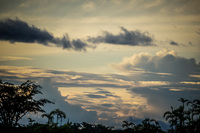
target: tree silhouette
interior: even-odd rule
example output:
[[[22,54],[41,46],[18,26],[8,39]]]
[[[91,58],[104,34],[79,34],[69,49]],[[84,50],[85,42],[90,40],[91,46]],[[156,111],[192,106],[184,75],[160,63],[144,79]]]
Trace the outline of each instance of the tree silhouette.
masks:
[[[158,122],[159,121],[157,121],[154,119],[147,118],[145,119],[140,123],[142,124],[137,124],[137,125],[131,122],[130,123],[126,121],[123,121],[122,127],[126,129],[122,132],[124,133],[131,133],[135,132],[140,133],[160,133],[164,132],[162,131],[160,126]]]
[[[193,132],[200,132],[200,100],[196,99],[192,101],[188,101],[187,104],[188,105],[190,105],[190,107],[187,112],[187,119],[188,127],[188,131]]]
[[[156,124],[151,126],[154,127],[154,131],[157,133],[161,131],[161,128],[158,121],[154,119],[151,119],[150,122],[154,122],[154,124]]]
[[[181,98],[177,101],[183,102],[182,103],[183,110],[185,107],[185,103],[189,101],[188,100],[183,98]]]
[[[194,99],[196,100],[191,101],[181,98],[177,101],[179,101],[183,104],[176,109],[173,109],[173,107],[171,107],[171,111],[168,111],[164,113],[163,118],[164,116],[166,120],[169,121],[171,129],[171,132],[182,133],[188,132],[189,133],[199,133],[200,131],[200,100]],[[188,104],[185,104],[186,103]]]
[[[29,125],[32,126],[35,121],[36,120],[31,119],[33,118],[28,118],[29,122]]]
[[[81,133],[108,133],[112,132],[112,128],[115,128],[111,126],[112,127],[108,126],[108,127],[101,124],[91,124],[84,122],[78,126],[81,126],[79,128]]]
[[[176,125],[177,121],[176,116],[175,116],[173,107],[171,105],[171,111],[166,111],[163,116],[164,118],[165,116],[166,121],[168,121],[170,123],[171,131],[174,132],[174,126]]]
[[[47,124],[48,126],[53,123],[53,117],[51,113],[45,113],[40,116],[45,117],[48,119]]]
[[[128,133],[131,132],[133,132],[135,129],[135,124],[131,122],[125,121],[124,120],[122,126],[125,130],[123,131]]]
[[[179,111],[177,112],[179,112],[180,124],[180,129],[183,130],[184,125],[185,127],[185,122],[184,122],[186,117],[184,116],[186,115],[185,108],[185,103],[189,101],[188,100],[183,98],[180,98],[178,101],[182,102],[182,106],[179,107]]]
[[[132,132],[141,133],[163,133],[163,132],[158,122],[154,119],[147,118],[143,120],[140,124],[136,124],[127,121],[123,121],[122,126],[125,130],[111,130],[115,127],[106,126],[99,124],[91,124],[84,122],[80,123],[82,124],[77,123],[71,124],[73,123],[69,121],[62,126],[62,119],[66,118],[66,114],[62,111],[60,109],[56,109],[50,112],[51,113],[47,113],[41,108],[47,103],[53,103],[46,99],[41,99],[37,100],[33,98],[37,94],[43,94],[40,90],[42,88],[38,85],[35,85],[32,81],[28,80],[28,81],[19,85],[15,85],[11,83],[5,82],[5,83],[0,80],[0,127],[2,131],[18,133],[18,132],[23,133],[50,132],[48,133],[65,133],[63,132],[70,133],[134,133]],[[169,123],[171,128],[167,133],[200,133],[200,100],[196,99],[191,101],[183,98],[178,99],[182,104],[177,108],[171,107],[171,111],[166,111],[163,116]],[[29,118],[29,124],[21,126],[18,121],[29,112],[34,113],[43,112],[42,117],[46,117],[48,120],[46,124],[37,123],[34,119]],[[60,125],[58,124],[60,121]]]
[[[140,130],[144,133],[157,133],[162,132],[161,129],[161,128],[158,122],[154,119],[147,118],[143,120],[141,126],[142,124],[142,129]]]
[[[35,100],[34,97],[37,94],[42,94],[41,90],[40,92],[41,86],[37,85],[35,85],[32,81],[28,80],[27,82],[23,83],[20,85],[15,85],[11,83],[5,82],[4,84],[0,79],[0,123],[5,127],[16,127],[14,126],[18,125],[18,121],[29,112],[37,113],[40,112],[46,112],[41,108],[47,103],[52,103],[52,102],[46,99]]]
[[[132,128],[136,125],[134,123],[130,122],[130,123],[126,121],[123,121],[122,127],[126,129]]]
[[[50,114],[58,116],[56,117],[57,119],[57,125],[58,123],[59,118],[62,126],[62,119],[65,118],[66,118],[66,114],[62,111],[60,109],[56,109],[52,111],[51,112]]]
[[[66,118],[66,114],[62,111],[60,109],[57,109],[53,110],[49,113],[45,113],[40,116],[45,117],[48,119],[47,123],[48,127],[51,123],[51,125],[54,123],[54,124],[58,124],[58,120],[60,119],[61,124],[59,125],[62,125],[62,119],[65,118]],[[56,122],[57,123],[52,122],[54,121],[54,116],[56,116]]]

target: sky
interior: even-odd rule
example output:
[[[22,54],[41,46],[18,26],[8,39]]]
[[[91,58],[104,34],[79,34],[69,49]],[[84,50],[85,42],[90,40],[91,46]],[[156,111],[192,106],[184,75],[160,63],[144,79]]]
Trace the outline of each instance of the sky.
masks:
[[[43,95],[36,98],[44,97],[55,102],[55,105],[47,105],[43,108],[48,112],[58,107],[67,114],[67,119],[73,122],[79,122],[100,123],[120,127],[124,120],[132,121],[136,123],[147,117],[153,118],[159,120],[164,127],[167,124],[163,117],[164,111],[170,110],[170,106],[178,107],[180,103],[177,100],[182,97],[190,100],[199,98],[200,94],[200,10],[200,4],[199,0],[175,0],[171,1],[165,0],[100,0],[33,0],[18,0],[14,1],[8,0],[0,0],[0,78],[4,81],[20,84],[28,80],[32,80],[43,87]],[[46,122],[39,115],[29,114],[25,117],[32,117],[41,122]]]

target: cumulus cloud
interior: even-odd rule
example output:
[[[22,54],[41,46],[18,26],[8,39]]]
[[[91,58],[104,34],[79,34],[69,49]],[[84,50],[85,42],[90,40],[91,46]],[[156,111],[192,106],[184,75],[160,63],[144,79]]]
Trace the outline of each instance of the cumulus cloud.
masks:
[[[121,33],[115,35],[107,31],[104,31],[102,35],[95,37],[88,37],[88,41],[94,43],[106,43],[119,45],[123,45],[138,46],[151,46],[155,45],[154,43],[154,39],[152,35],[150,33],[146,32],[142,32],[137,30],[135,31],[130,31],[123,27],[121,27]]]
[[[51,44],[54,44],[54,46],[61,47],[64,49],[71,49],[79,51],[84,50],[85,52],[86,48],[87,47],[92,47],[85,42],[79,39],[76,39],[70,40],[69,36],[67,34],[62,37],[63,38],[54,37],[53,34],[44,29],[42,30],[33,25],[29,25],[29,24],[21,20],[17,19],[13,20],[8,18],[9,19],[0,20],[0,40],[4,40],[9,41],[12,43],[18,42],[31,43],[37,43],[42,44],[46,46],[51,46]]]
[[[157,52],[155,56],[152,55],[148,53],[144,53],[134,54],[133,56],[124,58],[122,62],[117,64],[112,64],[112,66],[116,68],[121,70],[136,71],[141,70],[153,72],[162,73],[170,73],[176,75],[187,75],[197,73],[199,72],[200,64],[196,63],[196,60],[193,58],[189,59],[182,57],[179,56],[172,50],[165,49],[162,51]]]

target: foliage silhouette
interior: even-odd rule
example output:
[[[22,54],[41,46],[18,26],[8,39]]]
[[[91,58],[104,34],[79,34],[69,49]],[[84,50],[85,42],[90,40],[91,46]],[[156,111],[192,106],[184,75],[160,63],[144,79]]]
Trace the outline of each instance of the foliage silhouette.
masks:
[[[57,125],[58,123],[59,118],[60,119],[60,123],[62,126],[62,119],[65,118],[66,118],[66,114],[62,111],[59,109],[55,109],[53,112],[52,110],[50,114],[56,115],[57,117],[56,116],[57,120]]]
[[[14,127],[18,125],[18,121],[29,112],[37,113],[42,112],[46,112],[41,108],[47,103],[52,103],[52,102],[46,99],[42,99],[38,100],[34,99],[34,96],[37,94],[42,94],[41,90],[40,92],[41,86],[33,84],[35,83],[29,80],[27,82],[23,83],[20,85],[15,85],[11,83],[5,82],[4,84],[0,79],[0,120],[1,126],[10,128]]]
[[[20,85],[16,85],[7,82],[3,83],[0,79],[0,128],[2,132],[25,133],[41,133],[45,132],[50,133],[164,133],[158,121],[154,119],[146,118],[138,124],[132,123],[134,122],[123,121],[122,126],[123,129],[117,130],[112,126],[107,126],[100,124],[90,124],[85,122],[79,123],[73,123],[68,121],[62,125],[62,121],[67,117],[65,113],[59,109],[54,110],[49,113],[45,113],[45,111],[41,108],[47,103],[53,103],[47,99],[43,99],[37,100],[33,98],[37,94],[42,94],[40,90],[42,88],[38,85],[35,85],[33,81],[28,80],[28,81]],[[181,104],[177,109],[171,106],[171,110],[165,112],[163,116],[168,123],[169,121],[170,129],[166,132],[171,133],[200,133],[200,100],[196,99],[191,101],[187,99],[181,98],[177,101],[181,101]],[[28,118],[30,122],[26,125],[21,125],[17,122],[29,112],[37,113],[39,112],[43,112],[42,117],[46,117],[48,120],[46,124],[37,123],[34,119]]]
[[[183,104],[176,109],[175,110],[172,106],[171,109],[171,111],[166,111],[163,116],[170,124],[171,129],[167,132],[178,133],[199,133],[200,131],[200,100],[194,99],[196,100],[190,101],[186,99],[181,98],[177,101],[183,102],[181,103]],[[186,102],[186,106],[185,104]]]
[[[45,113],[40,116],[45,117],[48,119],[47,126],[48,124],[48,126],[53,123],[53,117],[51,113]]]
[[[168,111],[164,113],[163,118],[164,116],[167,122],[169,120],[170,125],[172,133],[173,131],[174,133],[174,126],[176,125],[176,121],[177,121],[175,117],[174,110],[174,109],[171,105],[171,111]]]
[[[60,125],[62,125],[62,119],[65,118],[66,118],[66,114],[62,111],[58,109],[56,109],[54,110],[49,113],[45,113],[40,116],[45,117],[48,119],[47,125],[50,126],[48,125],[58,124],[58,120],[60,119]],[[55,115],[57,119],[57,122],[55,123],[53,122],[54,118]]]
[[[135,132],[140,133],[160,133],[164,132],[162,131],[160,126],[158,122],[159,121],[157,121],[154,119],[147,118],[145,119],[140,123],[142,124],[137,124],[137,125],[131,122],[130,123],[126,121],[123,121],[122,127],[126,129],[122,132],[127,133],[131,133]]]

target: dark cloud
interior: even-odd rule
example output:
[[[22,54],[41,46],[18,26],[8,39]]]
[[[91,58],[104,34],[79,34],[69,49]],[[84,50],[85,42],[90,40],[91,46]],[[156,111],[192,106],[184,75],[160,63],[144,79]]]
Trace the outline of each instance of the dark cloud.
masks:
[[[96,92],[99,94],[103,94],[108,95],[106,94],[111,94],[111,92],[104,90],[100,90]]]
[[[97,88],[95,89],[99,91],[95,92],[97,94],[102,94],[106,96],[107,97],[113,97],[118,98],[120,96],[115,95],[109,91],[105,90],[101,88]]]
[[[178,46],[179,44],[178,43],[174,41],[170,41],[170,45]]]
[[[15,42],[22,42],[33,43],[35,42],[40,43],[46,45],[48,44],[49,40],[53,40],[54,39],[53,35],[48,32],[45,30],[41,30],[38,28],[32,25],[33,26],[29,26],[26,22],[24,22],[18,19],[14,20],[10,19],[0,20],[0,39],[2,40],[6,40],[14,43]]]
[[[193,44],[190,40],[188,43],[190,46],[193,45]]]
[[[102,91],[98,91],[95,93],[99,94],[103,94],[108,97],[113,97],[118,98],[120,96],[115,95],[108,91],[104,91],[106,90]]]
[[[79,51],[83,49],[83,50],[87,50],[84,48],[87,47],[88,44],[79,39],[75,40],[72,40],[73,47],[74,49]]]
[[[92,92],[92,94],[102,95],[108,97],[116,98],[120,98],[121,97],[115,94],[115,93],[110,91],[109,88],[107,89],[103,87],[104,88],[99,88],[103,90]],[[94,90],[100,89],[98,88]]]
[[[79,39],[73,40],[75,39],[71,40],[67,34],[62,37],[63,38],[54,37],[53,34],[44,29],[42,30],[32,25],[31,26],[25,22],[18,19],[13,20],[8,18],[9,19],[0,20],[0,40],[4,40],[9,41],[12,43],[18,42],[31,43],[38,43],[42,44],[46,46],[51,46],[51,44],[53,44],[58,47],[62,47],[64,49],[71,49],[79,51],[84,50],[85,52],[86,48],[86,47],[90,47],[88,44],[83,41]]]
[[[90,98],[106,98],[106,96],[94,94],[87,94],[86,96]]]
[[[196,32],[199,36],[200,34],[200,27]]]
[[[137,30],[135,31],[128,31],[126,28],[122,27],[121,28],[122,32],[116,35],[113,34],[109,32],[105,31],[104,30],[103,35],[95,37],[89,37],[88,40],[89,42],[96,43],[106,43],[122,45],[139,46],[151,46],[155,45],[154,43],[154,39],[152,35],[151,35],[147,32],[142,32]]]
[[[109,107],[113,107],[113,104],[101,104],[102,106]]]

